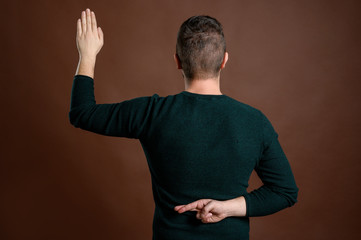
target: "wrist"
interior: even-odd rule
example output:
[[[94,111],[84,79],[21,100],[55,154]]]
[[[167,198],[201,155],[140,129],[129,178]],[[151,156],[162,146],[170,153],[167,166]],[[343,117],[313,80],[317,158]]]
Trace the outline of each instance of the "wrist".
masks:
[[[84,55],[79,54],[79,61],[83,61],[87,62],[92,63],[94,62],[95,64],[96,59],[96,55],[92,55],[92,54],[87,55],[83,54]]]
[[[94,73],[96,58],[96,56],[88,55],[80,55],[78,64],[77,69],[75,74],[78,75],[84,75],[94,78]]]
[[[225,201],[226,205],[226,213],[227,217],[241,217],[246,216],[246,202],[244,197],[242,196],[240,196],[240,197],[228,200]]]

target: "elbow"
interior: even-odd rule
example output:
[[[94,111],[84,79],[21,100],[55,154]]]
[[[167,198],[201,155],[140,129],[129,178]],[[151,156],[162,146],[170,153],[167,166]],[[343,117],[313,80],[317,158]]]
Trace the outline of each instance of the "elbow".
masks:
[[[79,127],[79,113],[78,111],[70,110],[68,115],[70,123],[75,127]]]
[[[298,195],[299,189],[295,184],[294,186],[280,189],[273,189],[273,190],[279,197],[283,199],[283,208],[290,207],[297,203],[298,201]]]
[[[71,110],[68,115],[69,119],[69,121],[71,124],[71,125],[75,126],[75,121],[76,123],[75,119],[76,119],[72,113]]]
[[[86,130],[89,128],[89,124],[91,117],[92,110],[92,106],[81,106],[83,107],[71,108],[68,114],[69,120],[72,125],[77,128],[80,128]]]
[[[299,188],[296,186],[295,186],[287,192],[284,196],[286,197],[288,204],[289,208],[290,207],[297,203],[298,201],[298,196]]]

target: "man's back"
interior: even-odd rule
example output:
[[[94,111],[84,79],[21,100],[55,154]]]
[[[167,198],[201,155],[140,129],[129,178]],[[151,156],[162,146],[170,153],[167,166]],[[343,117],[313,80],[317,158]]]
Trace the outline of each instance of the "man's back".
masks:
[[[156,103],[141,142],[146,154],[152,177],[154,195],[156,206],[153,232],[156,239],[237,239],[244,239],[249,235],[248,218],[228,218],[216,224],[204,224],[195,218],[195,212],[187,212],[181,215],[173,210],[174,206],[187,203],[202,198],[209,198],[223,200],[231,199],[246,193],[247,183],[260,152],[261,142],[259,113],[250,107],[224,95],[202,95],[183,91],[182,93],[172,96],[155,98]]]
[[[178,94],[161,97],[156,94],[148,97],[140,97],[114,104],[96,104],[93,92],[93,81],[90,77],[78,75],[74,79],[70,119],[74,126],[102,134],[139,139],[146,155],[152,179],[152,186],[155,203],[153,230],[153,239],[225,239],[248,239],[249,231],[249,217],[267,215],[294,204],[297,200],[297,187],[288,162],[277,139],[277,134],[268,120],[259,110],[225,95],[205,95],[184,91]],[[187,212],[180,214],[174,211],[174,206],[191,202],[201,198],[224,200],[235,198],[242,195],[246,198],[248,214],[244,217],[229,217],[217,223],[205,224],[196,219],[195,212]],[[247,193],[248,180],[254,168],[265,185],[251,193]]]

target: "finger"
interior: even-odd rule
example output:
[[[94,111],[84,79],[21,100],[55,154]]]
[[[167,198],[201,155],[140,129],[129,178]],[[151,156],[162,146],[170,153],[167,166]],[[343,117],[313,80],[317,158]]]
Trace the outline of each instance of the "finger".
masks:
[[[92,29],[94,32],[97,31],[97,24],[95,14],[92,10],[91,15]]]
[[[212,217],[213,214],[211,213],[209,213],[203,218],[208,219],[211,217]]]
[[[177,211],[185,205],[177,205],[179,206],[175,206],[174,210]]]
[[[202,216],[201,212],[200,211],[196,214],[196,218],[202,220],[202,219],[206,219],[210,218],[213,214],[212,213],[208,213],[206,216]]]
[[[78,19],[77,22],[77,36],[81,36],[82,32],[81,21],[81,19]]]
[[[87,31],[91,32],[92,31],[91,27],[91,23],[90,10],[88,7],[86,10],[86,23]]]
[[[188,211],[194,210],[197,209],[201,209],[202,205],[200,202],[201,201],[197,201],[190,203],[186,205],[181,208],[180,208],[178,212],[181,213]]]
[[[82,33],[86,33],[86,16],[85,11],[82,11],[81,17],[82,21]]]
[[[212,218],[208,217],[210,218],[203,218],[201,219],[202,223],[211,223],[212,222]]]
[[[181,210],[180,209],[185,207],[187,205],[177,205],[179,206],[175,206],[174,210],[177,211]],[[195,209],[191,209],[188,211],[200,211],[196,209]]]
[[[202,210],[203,207],[210,201],[212,201],[209,199],[202,199],[198,200],[194,202],[190,203],[186,205],[178,211],[181,213],[187,211],[197,211]]]

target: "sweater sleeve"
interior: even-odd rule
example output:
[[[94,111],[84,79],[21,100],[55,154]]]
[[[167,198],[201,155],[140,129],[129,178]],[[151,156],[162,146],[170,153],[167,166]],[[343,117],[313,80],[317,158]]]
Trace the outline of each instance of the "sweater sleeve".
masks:
[[[250,217],[257,216],[263,216],[275,213],[285,208],[290,207],[297,202],[298,190],[290,165],[278,140],[278,135],[265,115],[261,112],[261,116],[263,128],[263,139],[261,155],[256,165],[255,170],[257,174],[261,179],[263,184],[260,188],[256,189],[251,192],[244,195],[246,202],[246,216]]]
[[[140,139],[150,118],[152,108],[159,96],[155,94],[152,96],[135,98],[117,103],[105,104],[96,104],[94,93],[94,82],[91,77],[83,75],[75,75],[71,95],[71,100],[69,116],[70,123],[76,127],[85,130],[104,135],[105,135]]]

